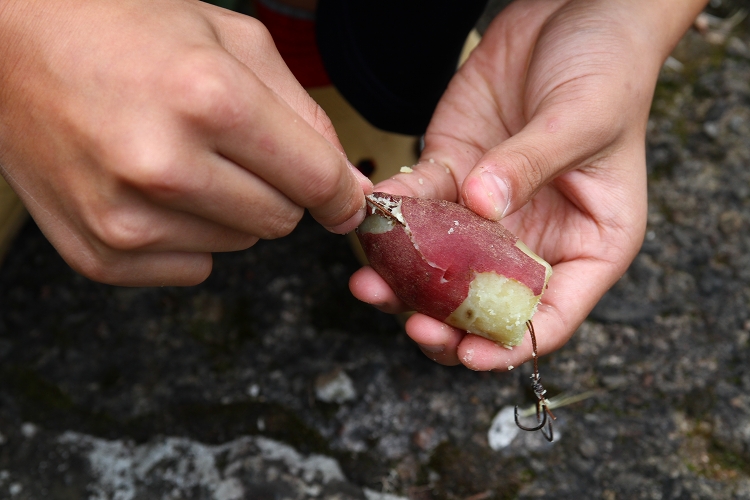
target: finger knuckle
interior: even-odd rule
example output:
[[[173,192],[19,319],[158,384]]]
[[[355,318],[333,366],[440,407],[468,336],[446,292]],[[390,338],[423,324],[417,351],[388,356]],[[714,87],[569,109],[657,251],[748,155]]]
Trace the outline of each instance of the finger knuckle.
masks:
[[[537,186],[541,184],[546,177],[546,173],[549,169],[550,163],[542,151],[536,150],[530,150],[526,151],[517,151],[512,160],[516,163],[516,170],[521,178],[530,186]]]
[[[304,214],[304,210],[300,207],[296,207],[291,209],[286,209],[281,213],[271,214],[267,216],[262,227],[258,232],[258,236],[263,239],[277,239],[289,235],[295,228]]]
[[[253,23],[252,38],[253,46],[262,51],[261,53],[267,53],[270,51],[277,51],[274,39],[270,32],[263,23],[255,19],[250,19]]]
[[[126,208],[110,208],[102,211],[89,218],[89,225],[92,232],[102,245],[109,249],[120,251],[135,251],[143,248],[154,242],[154,231],[146,226],[144,220]]]
[[[315,171],[310,173],[303,195],[307,206],[311,208],[316,208],[326,206],[334,202],[341,192],[344,181],[344,173],[339,169],[329,168]]]
[[[240,251],[249,249],[257,243],[259,238],[254,235],[250,235],[244,234],[231,239],[228,245],[229,251]]]
[[[230,126],[240,118],[240,111],[235,102],[240,91],[237,87],[236,65],[225,54],[207,50],[197,50],[183,60],[175,64],[175,68],[168,72],[164,82],[165,92],[179,114],[190,120],[206,126],[214,126],[224,124]],[[243,88],[243,92],[252,91]]]
[[[93,281],[113,285],[117,285],[121,283],[121,276],[113,262],[102,251],[88,250],[77,252],[75,256],[71,256],[67,261],[74,270],[83,276]]]
[[[309,106],[307,115],[310,117],[310,123],[312,127],[326,137],[336,137],[337,134],[331,120],[322,108],[314,100],[307,100],[305,105]]]
[[[79,253],[77,255],[67,259],[68,264],[77,272],[85,277],[94,281],[105,283],[110,283],[107,279],[107,270],[106,265],[95,256],[88,253],[87,254]]]
[[[186,170],[189,160],[185,158],[176,146],[166,144],[145,137],[138,141],[132,141],[125,147],[119,147],[111,156],[108,161],[109,169],[117,181],[132,186],[148,195],[156,196],[162,199],[171,199],[205,189],[211,181],[209,169],[200,169]]]

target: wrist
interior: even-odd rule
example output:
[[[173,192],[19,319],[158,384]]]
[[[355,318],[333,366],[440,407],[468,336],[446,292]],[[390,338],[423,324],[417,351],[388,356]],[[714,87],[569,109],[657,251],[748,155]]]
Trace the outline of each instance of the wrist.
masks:
[[[704,0],[625,0],[625,8],[630,10],[634,15],[634,22],[644,30],[645,43],[658,52],[660,63],[666,59],[702,10],[708,2]]]

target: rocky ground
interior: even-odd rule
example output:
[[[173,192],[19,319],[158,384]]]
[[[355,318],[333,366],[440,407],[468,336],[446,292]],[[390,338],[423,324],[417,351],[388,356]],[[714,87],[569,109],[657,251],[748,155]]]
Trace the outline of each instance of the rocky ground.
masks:
[[[352,299],[346,281],[357,265],[344,238],[328,234],[307,218],[289,238],[261,243],[246,252],[217,255],[214,274],[203,284],[194,288],[128,289],[95,284],[72,273],[32,223],[25,228],[0,271],[0,499],[365,499],[369,500],[551,498],[656,499],[750,499],[750,48],[747,21],[738,26],[711,22],[707,33],[690,32],[663,70],[647,134],[650,205],[647,239],[632,267],[564,348],[540,361],[548,392],[582,398],[556,410],[556,441],[549,445],[540,434],[517,432],[508,410],[515,404],[533,402],[528,390],[529,365],[508,373],[477,373],[430,363],[405,337],[397,321]]]

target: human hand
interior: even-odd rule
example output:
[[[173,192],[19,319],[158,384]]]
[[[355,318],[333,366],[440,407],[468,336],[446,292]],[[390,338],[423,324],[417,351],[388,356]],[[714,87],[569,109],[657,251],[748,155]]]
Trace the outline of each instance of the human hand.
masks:
[[[353,229],[364,216],[364,193],[372,184],[349,165],[327,117],[288,71],[265,28],[256,20],[193,0],[122,0],[49,2],[8,0],[0,4],[0,171],[20,196],[43,232],[72,267],[93,280],[122,285],[185,285],[199,283],[211,273],[211,252],[245,249],[260,239],[280,237],[292,231],[306,207],[321,224],[340,234]]]
[[[646,208],[645,131],[653,91],[660,66],[702,6],[702,1],[647,2],[516,0],[492,22],[480,44],[456,74],[434,113],[425,137],[425,149],[412,174],[400,174],[376,186],[376,190],[405,195],[457,200],[488,219],[502,219],[503,224],[553,266],[553,274],[534,319],[540,356],[555,350],[566,342],[604,293],[621,277],[640,247],[645,229]],[[417,313],[406,322],[406,332],[432,360],[449,365],[461,363],[474,370],[507,370],[532,358],[529,336],[521,346],[510,351],[484,338],[469,334]],[[354,274],[349,285],[355,296],[390,313],[405,308],[373,269],[367,267]]]

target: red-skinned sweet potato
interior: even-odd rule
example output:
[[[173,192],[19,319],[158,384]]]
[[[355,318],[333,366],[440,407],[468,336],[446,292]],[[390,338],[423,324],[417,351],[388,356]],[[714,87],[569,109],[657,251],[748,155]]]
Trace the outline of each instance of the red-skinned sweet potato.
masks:
[[[369,215],[356,231],[370,264],[390,286],[401,300],[415,310],[456,327],[485,337],[509,347],[519,344],[523,338],[526,322],[533,316],[551,273],[551,267],[499,223],[482,218],[463,206],[445,201],[396,196],[385,193],[374,193],[368,197]]]

